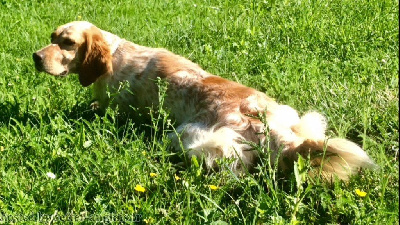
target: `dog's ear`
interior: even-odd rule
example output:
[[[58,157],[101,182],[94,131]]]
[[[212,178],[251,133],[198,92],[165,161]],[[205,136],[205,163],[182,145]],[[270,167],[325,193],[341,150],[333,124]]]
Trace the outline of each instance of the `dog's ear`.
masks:
[[[93,27],[84,32],[85,43],[82,47],[84,48],[84,58],[78,73],[79,75],[79,80],[82,86],[86,87],[95,82],[101,75],[112,72],[112,58],[111,53],[109,47],[105,41],[101,32],[97,27]]]

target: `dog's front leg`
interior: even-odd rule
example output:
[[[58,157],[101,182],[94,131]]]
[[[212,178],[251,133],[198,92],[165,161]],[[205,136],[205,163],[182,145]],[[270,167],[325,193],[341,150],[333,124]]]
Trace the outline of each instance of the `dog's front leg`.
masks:
[[[102,80],[97,80],[93,85],[93,101],[90,105],[90,107],[93,111],[97,111],[99,110],[104,111],[108,105],[109,104],[109,100],[110,98],[108,93],[107,95],[107,88],[108,90],[107,84],[106,82]]]

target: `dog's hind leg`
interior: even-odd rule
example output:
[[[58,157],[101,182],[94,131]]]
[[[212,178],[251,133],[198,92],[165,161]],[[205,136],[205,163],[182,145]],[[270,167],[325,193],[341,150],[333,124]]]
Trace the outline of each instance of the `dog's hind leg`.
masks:
[[[172,144],[175,149],[182,149],[188,153],[186,153],[189,159],[193,156],[204,159],[205,165],[208,169],[213,169],[217,168],[216,159],[225,158],[233,159],[230,169],[234,172],[242,172],[245,167],[251,167],[255,159],[255,155],[253,151],[249,151],[251,147],[243,142],[244,138],[232,128],[226,126],[220,127],[208,127],[201,123],[189,123],[187,124],[183,124],[176,129],[178,134],[170,134]]]

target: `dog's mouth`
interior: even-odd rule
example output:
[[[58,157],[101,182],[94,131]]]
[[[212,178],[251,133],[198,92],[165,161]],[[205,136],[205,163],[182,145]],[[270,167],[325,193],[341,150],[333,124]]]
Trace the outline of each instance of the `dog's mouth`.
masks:
[[[66,70],[62,72],[59,74],[55,76],[58,76],[65,77],[68,73],[68,71]]]
[[[68,75],[68,70],[65,70],[59,73],[53,73],[46,70],[43,65],[36,63],[35,62],[35,67],[38,72],[44,72],[53,76],[62,77],[64,77]]]
[[[43,70],[42,72],[45,72],[53,76],[58,77],[66,77],[68,74],[68,70],[66,70],[60,73],[54,74],[56,73],[51,73]]]

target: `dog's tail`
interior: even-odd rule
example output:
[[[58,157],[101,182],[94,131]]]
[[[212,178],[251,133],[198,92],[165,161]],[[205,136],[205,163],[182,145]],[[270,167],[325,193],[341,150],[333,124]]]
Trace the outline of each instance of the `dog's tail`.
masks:
[[[310,173],[311,176],[315,176],[319,174],[324,178],[331,181],[336,176],[342,180],[348,180],[349,176],[357,173],[359,168],[374,168],[375,164],[363,150],[359,146],[352,142],[345,139],[336,138],[325,140],[314,140],[306,139],[303,143],[293,150],[286,151],[282,154],[282,158],[281,162],[287,163],[287,160],[290,159],[290,161],[297,160],[298,154],[305,158],[310,157],[310,162],[313,169]]]
[[[300,120],[300,122],[291,128],[295,135],[304,140],[301,144],[288,149],[282,152],[280,163],[283,168],[288,168],[287,162],[293,164],[293,160],[297,160],[298,154],[305,158],[310,157],[310,161],[311,165],[314,169],[309,174],[313,176],[320,174],[327,180],[331,180],[336,176],[341,179],[347,181],[350,175],[357,173],[359,168],[376,168],[375,164],[366,153],[365,151],[356,144],[348,140],[340,138],[326,139],[325,137],[326,121],[323,116],[315,112],[311,112],[303,116]]]

